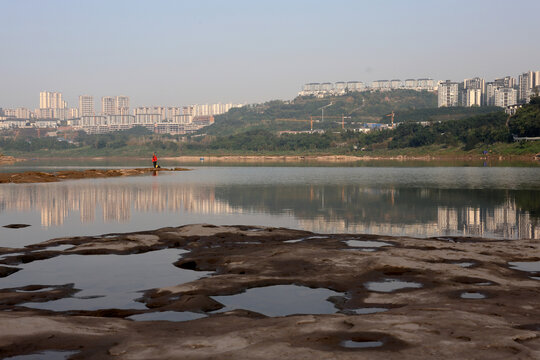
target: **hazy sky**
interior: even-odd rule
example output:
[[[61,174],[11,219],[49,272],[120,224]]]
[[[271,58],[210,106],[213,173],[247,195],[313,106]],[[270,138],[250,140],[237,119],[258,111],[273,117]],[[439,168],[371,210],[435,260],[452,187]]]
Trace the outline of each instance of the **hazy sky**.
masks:
[[[77,107],[78,94],[93,94],[97,104],[103,95],[129,95],[132,105],[179,105],[221,102],[250,103],[278,99],[292,99],[304,83],[360,80],[367,83],[379,79],[431,77],[436,80],[447,79],[456,80],[476,76],[490,79],[540,68],[540,50],[538,34],[540,0],[446,0],[323,1],[301,0],[146,1],[126,0],[0,0],[0,107],[39,107],[39,91],[61,91],[71,107]]]

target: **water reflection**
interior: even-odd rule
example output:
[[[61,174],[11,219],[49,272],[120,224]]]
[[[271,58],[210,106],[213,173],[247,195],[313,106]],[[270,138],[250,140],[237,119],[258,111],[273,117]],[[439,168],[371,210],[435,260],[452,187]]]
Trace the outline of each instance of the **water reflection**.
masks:
[[[420,236],[460,235],[505,238],[540,238],[540,190],[476,189],[455,189],[431,187],[411,187],[396,185],[368,186],[364,184],[345,183],[329,184],[268,183],[258,184],[232,183],[199,183],[191,181],[158,181],[166,178],[161,176],[157,178],[143,178],[139,180],[89,181],[44,184],[0,186],[0,214],[25,212],[39,208],[42,227],[58,227],[63,225],[68,216],[78,213],[81,223],[94,223],[99,217],[105,222],[130,223],[135,212],[149,215],[188,213],[201,215],[200,222],[213,221],[206,215],[255,214],[266,216],[276,215],[296,219],[299,228],[319,232],[346,232]]]

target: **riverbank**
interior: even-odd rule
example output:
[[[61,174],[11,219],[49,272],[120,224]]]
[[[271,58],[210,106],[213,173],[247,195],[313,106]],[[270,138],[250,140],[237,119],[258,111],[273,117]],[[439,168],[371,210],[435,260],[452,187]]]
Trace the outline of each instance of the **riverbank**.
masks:
[[[105,178],[125,176],[135,176],[163,171],[189,171],[189,169],[181,168],[168,169],[166,168],[160,168],[156,169],[152,168],[135,168],[133,169],[103,169],[75,170],[51,172],[44,172],[32,171],[9,173],[0,173],[0,183],[35,183],[56,182],[66,180],[100,178]]]
[[[22,161],[16,158],[12,156],[8,156],[0,155],[0,165],[11,164],[13,164],[17,162],[18,161]]]
[[[156,287],[135,295],[144,308],[103,308],[92,310],[38,310],[31,305],[65,298],[77,302],[79,290],[72,284],[41,284],[0,290],[0,355],[4,357],[48,351],[74,351],[81,359],[158,359],[169,358],[200,359],[217,358],[282,359],[406,359],[506,358],[535,359],[540,356],[540,312],[536,303],[540,292],[537,264],[540,259],[540,244],[535,240],[496,241],[488,239],[449,237],[428,239],[352,234],[316,234],[304,231],[250,226],[187,225],[134,233],[54,239],[22,248],[0,248],[1,276],[8,278],[14,273],[27,271],[28,264],[56,261],[61,255],[94,256],[104,255],[129,256],[167,249],[181,249],[186,252],[178,256],[174,264],[177,269],[200,272],[202,277],[190,282]],[[270,302],[283,298],[277,288],[329,289],[336,293],[325,300],[334,308],[329,313],[294,311],[277,316],[268,314],[269,306],[252,310],[247,303],[225,306],[225,299],[257,289],[275,289],[276,293],[256,302]],[[174,315],[196,313],[200,318],[188,321],[174,321]],[[172,321],[137,321],[136,316],[168,318]],[[302,298],[303,308],[309,308],[312,297]]]
[[[202,161],[207,162],[240,162],[253,163],[276,162],[303,162],[307,161],[314,162],[327,162],[346,163],[362,161],[377,161],[381,160],[406,161],[465,161],[469,160],[474,161],[478,160],[495,161],[529,161],[533,163],[538,160],[534,156],[528,155],[487,156],[483,155],[451,155],[443,156],[421,155],[417,156],[411,155],[367,155],[363,156],[347,155],[222,155],[212,156],[180,156],[174,157],[168,156],[160,158],[163,160],[190,163]]]

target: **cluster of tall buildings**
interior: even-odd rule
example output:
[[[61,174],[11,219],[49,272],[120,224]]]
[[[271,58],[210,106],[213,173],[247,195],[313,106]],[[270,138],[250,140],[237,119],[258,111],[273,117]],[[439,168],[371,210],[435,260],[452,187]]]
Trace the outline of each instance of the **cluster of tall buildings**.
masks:
[[[301,96],[313,96],[321,98],[328,96],[339,96],[351,92],[376,91],[387,91],[401,89],[421,91],[433,91],[438,93],[438,107],[469,106],[494,106],[505,107],[528,102],[531,96],[540,86],[540,71],[529,71],[520,75],[517,79],[510,76],[496,79],[490,82],[478,77],[466,79],[462,82],[454,82],[449,80],[436,82],[430,78],[408,79],[402,81],[398,79],[388,80],[375,80],[368,85],[360,81],[339,82],[307,83],[297,95]]]
[[[462,82],[454,82],[447,80],[438,84],[438,107],[473,106],[491,106],[506,107],[529,102],[531,95],[540,90],[540,71],[529,71],[519,75],[517,81],[515,77],[508,76],[488,82],[481,78],[477,77],[470,79],[466,79]]]
[[[54,128],[62,125],[64,129],[82,130],[91,133],[100,133],[128,129],[135,126],[143,126],[152,131],[164,133],[182,134],[195,131],[206,125],[213,123],[213,116],[225,113],[234,107],[241,107],[241,104],[200,104],[185,106],[142,106],[131,109],[129,96],[105,96],[101,98],[101,111],[95,112],[95,106],[94,97],[90,95],[80,95],[78,108],[69,108],[61,93],[45,91],[40,93],[39,100],[39,108],[32,111],[26,108],[6,109],[0,109],[0,129],[20,127]]]
[[[329,82],[319,83],[310,83],[303,85],[302,90],[297,94],[300,96],[314,96],[318,97],[335,96],[343,95],[349,92],[378,91],[386,91],[398,89],[406,89],[420,91],[432,91],[436,89],[436,85],[433,79],[427,78],[422,78],[420,79],[407,79],[403,81],[398,79],[388,80],[378,80],[374,81],[369,85],[359,81],[338,82],[334,83]]]

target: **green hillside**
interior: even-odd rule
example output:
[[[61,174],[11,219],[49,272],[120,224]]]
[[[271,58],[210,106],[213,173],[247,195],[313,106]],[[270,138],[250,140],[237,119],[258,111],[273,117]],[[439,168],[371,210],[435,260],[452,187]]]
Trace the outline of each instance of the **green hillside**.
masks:
[[[233,109],[227,113],[215,117],[215,123],[201,131],[210,135],[227,135],[255,129],[263,129],[272,131],[291,130],[310,130],[310,117],[314,118],[314,128],[319,129],[341,128],[341,116],[347,116],[346,122],[350,126],[368,122],[381,122],[385,116],[393,111],[432,108],[437,106],[437,99],[435,94],[426,91],[422,92],[407,90],[395,90],[388,92],[357,92],[342,96],[328,97],[320,99],[313,97],[299,97],[291,101],[282,101],[276,100],[265,103],[246,106],[242,108]],[[324,121],[321,119],[324,106]]]
[[[210,135],[230,135],[252,130],[267,130],[273,132],[289,130],[299,131],[311,129],[311,119],[313,119],[313,129],[327,130],[332,129],[341,129],[343,116],[346,129],[359,128],[365,123],[390,123],[389,114],[393,111],[395,115],[395,122],[443,121],[460,119],[479,114],[491,113],[500,109],[494,107],[452,108],[437,108],[437,96],[433,93],[425,91],[421,92],[410,90],[395,90],[387,92],[355,92],[342,96],[328,97],[320,99],[313,97],[299,97],[291,101],[282,101],[276,100],[261,104],[257,104],[234,109],[225,114],[216,116],[214,124],[199,132]],[[321,116],[324,108],[324,120]]]

